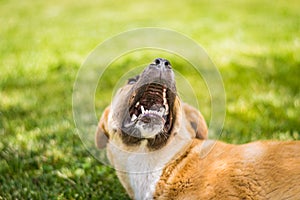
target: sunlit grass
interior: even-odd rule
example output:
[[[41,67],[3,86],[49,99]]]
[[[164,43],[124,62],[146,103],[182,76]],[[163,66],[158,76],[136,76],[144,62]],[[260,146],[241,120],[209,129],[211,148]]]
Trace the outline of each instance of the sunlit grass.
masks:
[[[221,72],[226,91],[227,113],[221,140],[232,143],[242,143],[261,139],[300,140],[300,36],[300,4],[297,0],[285,1],[212,1],[202,2],[190,0],[182,2],[178,1],[161,1],[157,3],[149,1],[93,1],[76,2],[67,0],[46,2],[42,1],[13,1],[0,1],[0,164],[0,199],[121,199],[128,199],[113,170],[96,161],[86,150],[77,135],[72,114],[72,91],[77,71],[87,56],[99,43],[116,34],[137,27],[160,27],[173,29],[190,37],[202,45]],[[107,97],[103,99],[97,98],[96,105],[98,117],[110,100],[115,84],[129,66],[152,61],[156,55],[145,51],[116,61],[109,72],[103,77],[102,84],[98,89],[105,92],[100,95]],[[170,55],[162,54],[170,57],[175,68],[193,84],[199,79],[185,66],[183,61]],[[210,100],[207,91],[195,88],[201,110],[206,118],[210,118]],[[205,88],[205,83],[200,86]]]

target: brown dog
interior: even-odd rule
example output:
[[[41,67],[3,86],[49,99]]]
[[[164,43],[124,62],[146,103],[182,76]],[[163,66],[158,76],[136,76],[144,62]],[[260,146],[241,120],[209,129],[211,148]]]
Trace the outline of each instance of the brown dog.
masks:
[[[201,114],[190,106],[181,102],[176,93],[174,74],[168,61],[164,59],[157,59],[148,66],[141,75],[129,80],[128,84],[118,91],[110,107],[105,110],[100,121],[96,136],[96,145],[100,148],[107,147],[107,154],[111,163],[117,170],[117,175],[131,198],[136,199],[262,199],[300,199],[300,142],[258,142],[242,145],[231,145],[216,141],[207,140],[207,127]]]

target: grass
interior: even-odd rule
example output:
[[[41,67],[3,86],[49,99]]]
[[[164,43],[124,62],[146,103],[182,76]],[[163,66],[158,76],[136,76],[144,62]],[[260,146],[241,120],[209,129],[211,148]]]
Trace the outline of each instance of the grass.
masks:
[[[77,135],[72,114],[72,91],[77,71],[91,50],[102,41],[120,32],[137,27],[162,27],[176,30],[190,37],[202,45],[221,72],[226,92],[226,119],[221,140],[232,143],[242,143],[261,139],[300,140],[300,36],[300,5],[297,0],[281,1],[259,0],[247,1],[217,1],[198,2],[190,0],[184,2],[162,1],[156,3],[145,1],[123,3],[121,0],[95,2],[90,0],[82,2],[76,2],[67,0],[41,1],[31,1],[1,0],[0,5],[0,164],[0,199],[129,199],[115,176],[114,170],[99,163],[88,153]],[[102,81],[106,83],[104,97],[97,100],[98,116],[109,101],[109,92],[115,86],[110,72]],[[197,90],[200,107],[206,118],[210,118],[209,97]],[[121,66],[135,64],[135,59],[130,57],[114,63],[120,70],[117,74],[122,75]],[[197,80],[183,66],[177,69],[192,82]],[[147,63],[149,55],[145,52],[137,57]],[[181,63],[176,61],[173,65]]]

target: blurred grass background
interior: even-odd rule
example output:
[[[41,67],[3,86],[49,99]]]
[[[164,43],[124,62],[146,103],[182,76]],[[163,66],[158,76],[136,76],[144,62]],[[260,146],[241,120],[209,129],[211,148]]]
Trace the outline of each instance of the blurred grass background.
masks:
[[[300,4],[298,0],[276,1],[267,0],[199,1],[190,0],[184,1],[166,1],[152,2],[144,0],[140,1],[76,1],[66,0],[40,1],[34,0],[30,1],[0,0],[0,7],[0,199],[128,199],[113,170],[102,165],[90,156],[76,134],[72,114],[72,89],[77,71],[86,57],[99,43],[116,34],[137,27],[162,27],[172,29],[189,36],[205,48],[207,52],[222,74],[226,91],[227,113],[221,140],[233,143],[242,143],[260,139],[270,139],[291,140],[300,139],[300,80]],[[208,98],[198,101],[205,117],[209,118]],[[97,99],[100,115],[103,108],[110,102],[106,99]],[[133,64],[135,60],[130,58],[123,62],[117,62],[120,66]],[[107,76],[107,92],[114,87],[114,83]]]

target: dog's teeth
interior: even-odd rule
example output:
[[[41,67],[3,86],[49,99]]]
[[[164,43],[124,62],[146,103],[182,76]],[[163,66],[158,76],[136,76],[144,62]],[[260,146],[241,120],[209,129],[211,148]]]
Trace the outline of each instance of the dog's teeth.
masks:
[[[165,107],[166,109],[164,114],[167,115],[169,112],[169,108],[168,104],[165,104]]]
[[[138,107],[140,103],[141,102],[137,102],[135,106],[136,107]]]
[[[141,106],[142,115],[143,114],[145,113],[145,110],[143,106]]]
[[[164,88],[163,91],[163,104],[166,105],[167,103],[166,92],[166,88]]]
[[[164,89],[163,92],[163,104],[166,104],[167,103],[166,94],[166,89]]]
[[[163,104],[166,105],[167,104],[167,100],[164,96],[163,100]]]
[[[160,108],[159,112],[158,113],[162,118],[163,114],[164,116],[165,110],[164,108]]]
[[[166,96],[165,90],[164,88],[164,92],[163,95],[164,93],[163,104],[165,107],[165,111],[164,115],[167,115],[168,114],[169,108]]]
[[[137,118],[137,117],[134,113],[131,119],[131,121],[135,121]]]

